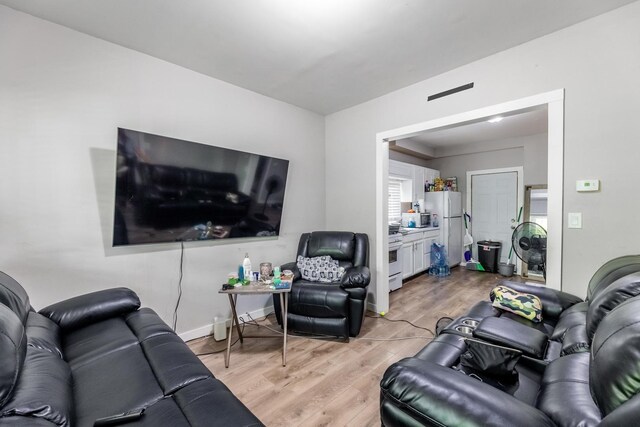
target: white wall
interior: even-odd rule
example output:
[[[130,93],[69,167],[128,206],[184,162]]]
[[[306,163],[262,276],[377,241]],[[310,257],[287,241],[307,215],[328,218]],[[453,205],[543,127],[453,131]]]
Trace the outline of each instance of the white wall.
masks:
[[[332,157],[326,168],[327,223],[330,228],[356,229],[369,233],[375,249],[375,177],[376,133],[558,89],[565,88],[565,128],[564,213],[583,212],[583,229],[564,229],[563,262],[563,290],[584,296],[589,278],[601,264],[613,257],[639,252],[640,228],[632,226],[633,212],[640,211],[640,200],[635,196],[640,176],[637,160],[640,156],[640,122],[637,118],[640,107],[640,87],[635,83],[640,72],[640,55],[636,54],[640,45],[640,1],[570,27],[370,101],[328,116],[326,122],[326,153]],[[597,193],[575,193],[575,179],[598,178],[602,180],[602,190]],[[474,81],[476,88],[428,103],[427,95]],[[372,266],[375,270],[375,254],[371,254]],[[357,158],[358,168],[352,167]]]
[[[236,270],[248,250],[254,264],[267,260],[277,264],[293,260],[301,232],[324,228],[324,117],[168,63],[0,6],[0,239],[0,269],[15,278],[28,290],[35,308],[85,292],[116,286],[129,286],[139,293],[144,305],[151,307],[170,323],[176,298],[180,250],[178,244],[156,245],[121,248],[111,248],[115,169],[116,127],[123,127],[288,159],[290,164],[281,234],[277,240],[185,244],[183,295],[178,330],[185,331],[201,328],[204,334],[215,316],[229,316],[228,297],[216,293],[228,272]],[[240,301],[240,311],[253,310],[272,303],[264,298]],[[318,196],[307,197],[310,188]]]
[[[457,177],[459,190],[462,194],[463,205],[466,209],[466,171],[481,170],[521,166],[524,172],[524,185],[547,184],[547,133],[498,141],[500,144],[490,143],[478,143],[468,147],[457,147],[449,151],[448,156],[426,161],[425,166],[440,171],[442,177]],[[497,144],[501,148],[494,148]]]

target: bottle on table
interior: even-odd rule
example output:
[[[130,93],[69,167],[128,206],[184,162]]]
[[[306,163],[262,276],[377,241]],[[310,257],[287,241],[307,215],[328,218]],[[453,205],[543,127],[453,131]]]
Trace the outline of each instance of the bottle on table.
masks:
[[[247,279],[251,280],[252,278],[252,271],[251,262],[249,258],[248,253],[246,253],[245,256],[242,266],[243,268],[244,277]]]

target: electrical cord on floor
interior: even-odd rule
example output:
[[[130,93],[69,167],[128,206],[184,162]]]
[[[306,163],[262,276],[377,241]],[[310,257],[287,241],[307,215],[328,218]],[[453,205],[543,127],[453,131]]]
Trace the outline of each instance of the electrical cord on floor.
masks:
[[[384,316],[376,316],[366,315],[366,317],[377,319],[383,319],[392,322],[402,322],[407,323],[413,327],[415,328],[424,330],[435,336],[435,334],[431,329],[424,327],[419,326],[407,320],[403,319],[391,319]]]
[[[435,335],[430,329],[417,326],[408,321],[404,320],[396,320],[386,319],[392,321],[402,321],[406,322],[419,329],[423,329],[434,335],[430,337],[426,336],[408,336],[387,338],[369,337],[352,337],[352,339],[360,340],[381,341],[396,341],[414,339],[424,339],[431,340]],[[264,327],[270,330],[279,334],[283,334],[283,332],[272,328],[266,325],[260,325],[248,312],[247,315],[251,320],[250,324],[254,324],[258,327]],[[296,338],[313,338],[311,337],[291,335],[291,337]],[[276,313],[271,311],[265,318],[269,316],[269,314]],[[376,317],[372,316],[366,316],[369,317]]]
[[[181,242],[181,251],[180,258],[179,273],[178,292],[178,296],[174,310],[173,317],[173,331],[175,332],[177,327],[178,315],[178,310],[182,295],[182,284],[183,274],[184,252],[184,244],[185,243]]]

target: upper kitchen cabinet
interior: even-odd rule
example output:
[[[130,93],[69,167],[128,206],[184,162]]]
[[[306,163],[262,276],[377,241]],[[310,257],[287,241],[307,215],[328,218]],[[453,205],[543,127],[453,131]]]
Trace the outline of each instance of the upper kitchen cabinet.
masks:
[[[440,171],[432,169],[414,165],[413,165],[413,200],[417,201],[425,198],[425,182],[434,183],[435,178],[440,176]]]
[[[413,169],[414,165],[409,164],[401,162],[394,160],[389,160],[389,176],[397,178],[408,179],[413,179]]]
[[[431,169],[390,159],[389,162],[389,177],[401,180],[401,201],[414,203],[421,199],[424,199],[424,190],[426,181],[433,183],[435,178],[440,176],[440,171]]]

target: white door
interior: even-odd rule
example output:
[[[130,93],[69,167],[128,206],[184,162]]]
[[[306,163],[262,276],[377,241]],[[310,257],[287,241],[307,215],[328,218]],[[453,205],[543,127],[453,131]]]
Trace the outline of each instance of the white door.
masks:
[[[474,241],[488,240],[501,242],[502,246],[500,258],[501,263],[507,261],[511,244],[512,227],[516,224],[518,205],[518,173],[513,171],[499,173],[477,174],[471,176],[471,206],[472,226],[471,230]],[[477,259],[477,246],[474,242],[473,252],[474,258]],[[517,258],[513,254],[512,262]]]

